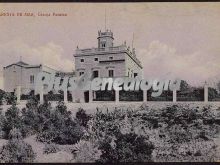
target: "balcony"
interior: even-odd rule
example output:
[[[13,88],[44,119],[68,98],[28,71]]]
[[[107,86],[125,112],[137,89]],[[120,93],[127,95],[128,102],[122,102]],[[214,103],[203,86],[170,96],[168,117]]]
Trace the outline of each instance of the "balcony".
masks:
[[[126,47],[124,46],[119,46],[115,47],[111,47],[101,48],[96,48],[82,49],[76,49],[76,55],[86,54],[90,54],[91,52],[91,54],[96,53],[111,52],[118,51],[125,51],[126,49]]]
[[[81,49],[76,49],[76,52],[74,56],[78,56],[91,55],[101,54],[105,53],[111,53],[123,52],[127,53],[141,68],[141,62],[139,61],[134,53],[132,53],[126,45],[123,45],[119,46],[111,47],[101,48],[97,48]]]

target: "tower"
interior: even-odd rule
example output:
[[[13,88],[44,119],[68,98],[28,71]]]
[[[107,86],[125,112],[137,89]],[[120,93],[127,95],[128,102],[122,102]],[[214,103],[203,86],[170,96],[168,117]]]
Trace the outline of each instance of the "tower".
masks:
[[[98,41],[98,48],[104,48],[113,47],[113,42],[114,38],[113,37],[113,33],[111,31],[107,30],[105,32],[101,32],[101,29],[98,33],[98,39],[97,37]]]

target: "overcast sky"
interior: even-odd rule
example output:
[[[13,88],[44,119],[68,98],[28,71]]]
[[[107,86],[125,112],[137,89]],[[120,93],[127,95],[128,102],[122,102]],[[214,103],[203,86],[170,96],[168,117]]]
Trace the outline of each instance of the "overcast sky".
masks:
[[[13,13],[22,12],[32,12],[37,16],[33,17],[8,17],[0,16],[0,67],[6,66],[12,63],[19,61],[20,56],[22,56],[23,61],[32,64],[38,64],[42,63],[59,70],[70,71],[74,69],[73,54],[77,45],[81,48],[97,47],[97,36],[98,30],[104,30],[105,26],[105,8],[106,10],[106,26],[113,31],[115,40],[113,45],[121,45],[126,39],[127,45],[131,45],[133,33],[134,33],[134,46],[136,50],[138,58],[143,62],[145,78],[150,77],[157,77],[172,76],[179,77],[188,81],[191,83],[198,84],[206,80],[218,77],[220,72],[220,3],[213,3],[114,3],[92,3],[64,3],[42,4],[38,3],[34,4],[15,4],[11,3],[5,4],[0,4],[0,12],[9,12]],[[54,13],[67,13],[67,17],[40,17],[36,15],[39,13]]]

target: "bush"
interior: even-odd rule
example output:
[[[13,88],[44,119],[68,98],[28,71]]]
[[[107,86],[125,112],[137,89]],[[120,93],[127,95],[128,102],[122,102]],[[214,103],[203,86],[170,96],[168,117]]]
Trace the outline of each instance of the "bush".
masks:
[[[75,146],[74,157],[75,162],[79,162],[84,163],[94,162],[98,160],[99,160],[101,154],[102,154],[100,150],[99,151],[98,146],[96,146],[93,142],[89,141],[80,140]]]
[[[154,147],[154,146],[146,137],[142,136],[138,136],[138,135],[134,133],[130,133],[128,134],[120,134],[115,141],[114,140],[115,145],[112,145],[112,141],[106,138],[107,139],[100,143],[100,149],[102,150],[102,154],[99,161],[104,162],[102,163],[111,162],[147,162],[152,161],[152,154]]]
[[[216,118],[215,111],[209,107],[204,107],[200,110],[198,107],[194,108],[187,106],[179,106],[175,105],[161,109],[158,113],[157,112],[159,125],[162,125],[158,129],[158,133],[159,137],[155,135],[155,149],[153,153],[155,161],[161,162],[172,161],[197,161],[201,162],[204,161],[214,161],[215,159],[216,148],[215,144],[212,139],[218,131],[219,127],[212,122],[212,119]],[[147,116],[156,115],[153,113]]]
[[[87,124],[91,117],[87,114],[86,115],[86,111],[83,109],[81,108],[80,107],[76,113],[76,118],[79,122],[80,125],[86,127],[87,127]]]
[[[74,144],[78,141],[80,140],[80,139],[83,135],[83,129],[76,121],[72,120],[70,111],[67,111],[67,109],[63,102],[59,102],[55,109],[55,111],[50,110],[50,114],[46,121],[44,122],[42,131],[37,135],[37,139],[40,141],[47,142],[53,142],[59,144]]]
[[[33,97],[31,100],[30,99],[26,105],[26,108],[22,109],[22,124],[23,122],[22,129],[22,134],[25,136],[33,135],[33,134],[41,132],[47,125],[46,125],[48,120],[50,120],[50,117],[52,109],[51,105],[47,102],[43,103],[45,104],[40,105],[36,97]]]
[[[21,134],[18,129],[13,129],[12,131],[11,129],[9,136],[10,138],[7,144],[3,146],[1,150],[0,151],[0,162],[3,163],[28,163],[33,162],[35,158],[35,154],[32,149],[31,145],[28,144],[23,141],[22,138]]]
[[[140,111],[124,110],[117,109],[111,112],[103,113],[99,111],[93,116],[88,125],[88,134],[87,139],[92,139],[101,146],[98,148],[103,152],[99,160],[101,162],[119,162],[152,161],[150,160],[159,161],[211,161],[215,160],[216,147],[213,139],[220,129],[219,125],[214,122],[217,117],[217,112],[208,106],[202,108],[196,107],[182,106],[173,105],[158,110],[156,109],[140,108]],[[149,150],[147,154],[146,153],[142,155],[141,150],[138,154],[138,148],[145,152],[147,150],[140,147],[147,146],[142,143],[147,143]],[[132,139],[137,138],[143,138],[146,140],[140,140],[137,145]]]
[[[5,93],[4,96],[4,98],[7,104],[10,105],[16,104],[16,96],[14,94],[10,93]]]
[[[2,115],[2,111],[0,109],[0,129],[1,131],[4,127],[5,121],[6,120],[4,115]]]
[[[141,91],[125,91],[123,90],[119,92],[120,96],[119,94],[119,100],[122,101],[143,101],[143,91],[139,90]]]
[[[3,103],[3,101],[5,93],[4,91],[0,89],[0,105],[4,104]]]
[[[5,119],[6,119],[4,123],[3,130],[4,132],[5,130],[6,138],[8,138],[9,132],[14,128],[18,128],[19,130],[22,126],[22,122],[21,117],[19,114],[20,112],[18,108],[14,105],[12,105],[5,113]]]
[[[16,98],[13,93],[6,92],[0,89],[0,106],[1,104],[2,106],[3,102],[7,102],[5,103],[9,105],[16,104]]]
[[[64,98],[63,94],[54,94],[52,91],[50,92],[46,95],[44,95],[45,99],[46,97],[48,101],[57,101],[65,99]]]

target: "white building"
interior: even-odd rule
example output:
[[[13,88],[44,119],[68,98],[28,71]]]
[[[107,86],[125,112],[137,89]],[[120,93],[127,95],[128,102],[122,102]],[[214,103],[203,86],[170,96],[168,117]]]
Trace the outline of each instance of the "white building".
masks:
[[[77,48],[74,55],[75,59],[75,68],[76,76],[80,76],[85,73],[91,73],[93,78],[98,77],[104,78],[107,77],[111,77],[115,78],[120,77],[135,77],[137,76],[142,77],[142,67],[141,63],[137,58],[135,53],[135,49],[130,50],[130,47],[126,45],[126,41],[123,45],[114,46],[114,40],[113,33],[107,29],[105,32],[98,31],[98,41],[97,48],[93,48],[81,49]],[[97,98],[96,91],[83,91],[83,94],[81,91],[73,93],[73,97],[81,102],[85,102],[92,101]]]
[[[131,50],[125,43],[121,45],[117,46],[113,46],[113,33],[108,30],[104,32],[98,31],[98,44],[97,48],[81,49],[77,47],[76,51],[74,55],[75,59],[75,72],[60,72],[58,71],[43,65],[30,65],[21,61],[12,64],[7,66],[3,68],[4,90],[7,92],[15,92],[18,86],[22,87],[21,88],[21,94],[27,94],[31,91],[35,89],[36,80],[38,73],[43,72],[50,74],[54,73],[58,76],[64,77],[66,76],[71,77],[75,76],[79,76],[85,73],[92,73],[93,78],[98,77],[114,77],[112,78],[121,77],[134,77],[138,76],[142,77],[142,67],[141,63],[137,58],[135,53],[135,49]],[[73,100],[76,102],[78,100],[82,102],[88,101],[88,91],[81,91],[72,91]],[[89,94],[89,100],[92,101],[91,94]]]
[[[21,94],[27,94],[32,90],[34,90],[36,79],[39,72],[45,72],[49,74],[54,73],[58,72],[57,71],[53,69],[43,65],[30,65],[22,61],[18,61],[20,62],[14,63],[3,68],[3,72],[4,90],[7,92],[15,92],[18,85],[19,86],[21,87]]]
[[[137,75],[142,76],[142,67],[141,63],[137,58],[135,53],[135,49],[131,50],[130,49],[125,43],[121,45],[117,46],[113,46],[113,40],[114,40],[112,32],[107,30],[108,31],[103,32],[99,31],[98,34],[98,48],[79,49],[78,46],[74,55],[75,59],[75,67],[76,75],[79,76],[85,73],[85,72],[94,74],[93,75],[93,77],[136,77]]]

